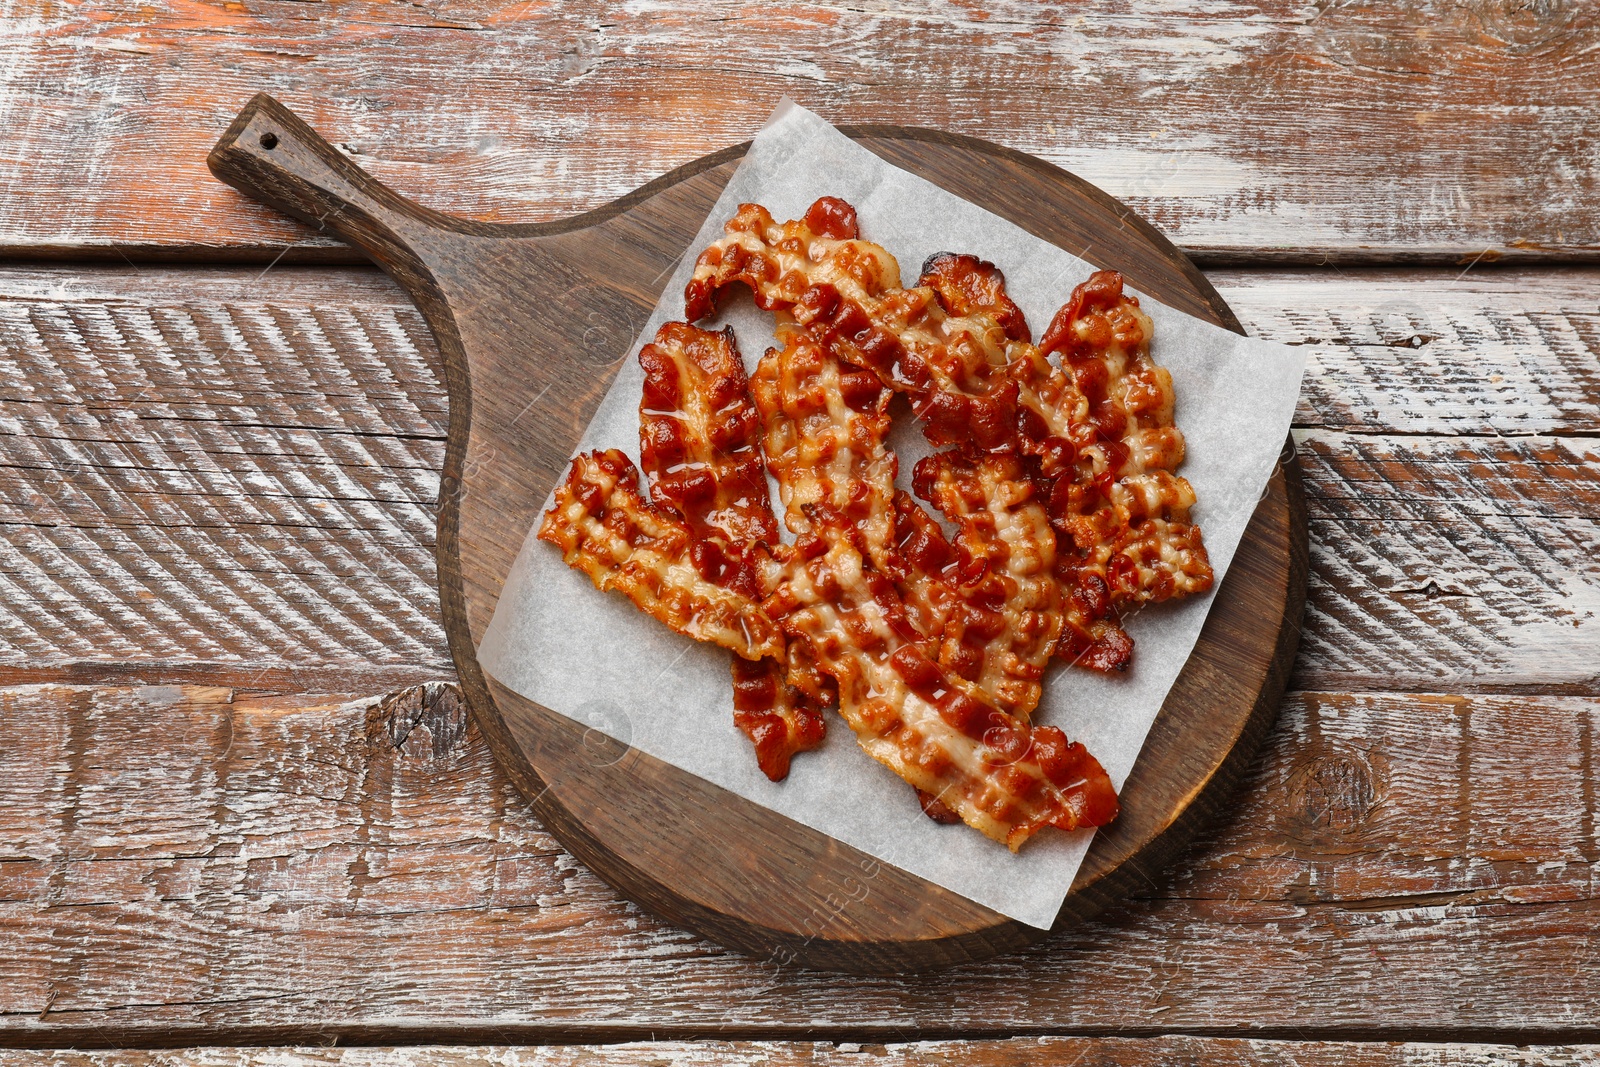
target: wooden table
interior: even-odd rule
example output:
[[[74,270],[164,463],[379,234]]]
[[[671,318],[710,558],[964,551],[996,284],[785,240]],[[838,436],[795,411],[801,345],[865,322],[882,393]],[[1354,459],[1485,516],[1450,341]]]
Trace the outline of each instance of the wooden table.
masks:
[[[265,2],[71,5],[33,0],[0,20],[0,687],[0,1046],[0,1063],[764,1063],[1565,1063],[1600,1059],[1599,908],[1596,903],[1600,596],[1600,21],[1579,0],[1161,4],[1147,0],[1049,10],[1030,1],[809,7],[735,3],[321,5]],[[969,133],[1041,155],[1120,195],[1193,253],[1252,333],[1310,350],[1295,437],[1308,498],[1314,564],[1300,657],[1278,728],[1232,815],[1170,874],[1110,915],[990,964],[921,978],[848,978],[762,965],[641,914],[560,851],[500,775],[455,694],[434,591],[433,513],[447,412],[434,347],[417,313],[384,276],[209,179],[202,156],[241,104],[261,88],[289,102],[383,179],[440,208],[502,220],[544,220],[600,203],[690,158],[747,137],[783,93],[840,122],[909,122]]]

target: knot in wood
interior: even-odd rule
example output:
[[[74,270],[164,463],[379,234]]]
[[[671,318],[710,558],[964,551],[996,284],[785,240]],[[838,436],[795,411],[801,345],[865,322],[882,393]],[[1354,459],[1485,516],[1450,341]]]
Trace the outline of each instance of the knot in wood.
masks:
[[[1359,832],[1376,801],[1375,772],[1367,760],[1356,754],[1344,753],[1318,757],[1298,768],[1290,778],[1291,807],[1301,833],[1297,836],[1319,836],[1330,832],[1343,835]]]
[[[370,708],[366,717],[366,738],[369,744],[384,744],[406,757],[437,760],[445,758],[458,748],[466,736],[468,721],[465,702],[457,685],[445,682],[428,682],[389,694]]]
[[[1587,36],[1580,33],[1582,0],[1473,0],[1468,6],[1486,37],[1500,44],[1508,54],[1520,56],[1545,50],[1549,46],[1563,44],[1565,38]]]

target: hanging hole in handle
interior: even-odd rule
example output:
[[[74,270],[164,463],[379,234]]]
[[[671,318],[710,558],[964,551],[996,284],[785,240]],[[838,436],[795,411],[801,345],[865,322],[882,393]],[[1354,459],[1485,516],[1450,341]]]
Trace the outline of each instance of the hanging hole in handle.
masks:
[[[267,150],[273,150],[278,144],[278,138],[276,134],[272,132],[267,132],[260,135],[259,142],[262,147]]]

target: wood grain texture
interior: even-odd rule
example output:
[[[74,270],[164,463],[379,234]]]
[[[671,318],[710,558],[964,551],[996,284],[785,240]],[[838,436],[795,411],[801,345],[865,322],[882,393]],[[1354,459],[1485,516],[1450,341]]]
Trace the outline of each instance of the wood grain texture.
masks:
[[[0,475],[0,677],[14,682],[68,680],[212,681],[232,685],[397,687],[448,673],[432,561],[435,500],[447,413],[434,346],[420,317],[389,280],[373,271],[10,268],[0,269],[0,411],[9,437]],[[1315,688],[1516,689],[1548,683],[1593,694],[1596,507],[1595,404],[1600,387],[1600,271],[1215,273],[1212,277],[1253,333],[1313,349],[1297,422],[1313,537],[1310,602],[1296,685]],[[150,473],[136,469],[136,457],[155,457]],[[1432,340],[1410,348],[1420,326]]]
[[[15,254],[351,257],[351,253],[240,199],[204,174],[205,151],[251,94],[267,89],[304,113],[380,177],[442,209],[502,221],[545,221],[601,204],[686,161],[748,138],[783,94],[840,123],[896,122],[972,134],[1038,155],[1107,188],[1196,254],[1227,258],[1456,258],[1600,255],[1592,88],[1600,79],[1594,8],[1574,0],[1529,4],[1482,0],[1165,3],[1149,0],[1072,12],[1026,2],[764,6],[740,2],[566,5],[480,0],[436,10],[369,2],[317,7],[273,1],[75,5],[12,0],[0,25],[5,75],[0,118],[9,135],[0,156],[0,246]]]
[[[1233,815],[1177,868],[1115,911],[1012,956],[923,978],[842,977],[754,963],[650,917],[618,898],[537,826],[448,689],[437,687],[387,701],[356,695],[273,697],[207,687],[95,688],[49,686],[8,689],[0,700],[8,738],[0,762],[0,1038],[9,1044],[400,1041],[446,1035],[463,1042],[642,1039],[652,1034],[897,1041],[949,1036],[1259,1031],[1282,1037],[1383,1039],[1420,1031],[1560,1042],[1589,1040],[1600,1003],[1600,952],[1593,938],[1598,700],[1591,698],[1301,694],[1293,696]]]
[[[1019,1067],[1050,1064],[1108,1067],[1166,1067],[1173,1064],[1206,1064],[1221,1067],[1468,1067],[1472,1065],[1575,1067],[1600,1061],[1600,1045],[1525,1046],[1455,1043],[1373,1043],[1259,1040],[1173,1036],[1141,1039],[1053,1037],[876,1044],[816,1042],[653,1041],[601,1046],[431,1046],[423,1048],[196,1048],[155,1051],[0,1051],[0,1067],[407,1067],[418,1063],[449,1067],[639,1067],[881,1067]]]
[[[1369,688],[1423,684],[1447,690],[1525,687],[1546,691],[1597,692],[1600,681],[1600,438],[1392,437],[1306,431],[1297,433],[1311,519],[1314,565],[1299,683],[1331,688]]]
[[[1254,336],[1307,348],[1310,359],[1295,424],[1354,433],[1452,434],[1505,436],[1595,434],[1600,428],[1600,271],[1484,269],[1480,267],[1457,272],[1284,270],[1269,272],[1212,272],[1211,278]]]
[[[0,410],[10,437],[0,477],[0,580],[9,592],[0,608],[0,671],[13,681],[115,677],[271,685],[348,685],[343,672],[391,670],[395,687],[449,671],[432,569],[434,510],[446,415],[433,340],[403,294],[372,270],[9,269],[0,270]],[[1213,275],[1254,334],[1313,347],[1298,423],[1312,526],[1312,588],[1297,685],[1327,688],[1512,688],[1549,682],[1594,692],[1594,631],[1583,629],[1595,587],[1595,466],[1593,399],[1600,394],[1600,271],[1503,272],[1382,272]],[[1407,346],[1419,325],[1433,332],[1424,348]],[[1548,433],[1574,440],[1500,440]]]
[[[438,616],[433,544],[446,407],[433,340],[408,301],[380,276],[249,271],[214,277],[198,272],[131,271],[97,281],[62,272],[12,274],[0,297],[0,421],[9,435],[0,482],[7,531],[0,626],[11,665],[152,658],[240,665],[449,664]]]
[[[657,914],[760,958],[857,973],[920,971],[982,959],[1033,942],[1043,933],[624,744],[608,745],[598,760],[589,726],[551,711],[480,670],[476,653],[526,535],[671,271],[735,169],[740,148],[704,157],[597,211],[557,225],[507,226],[449,216],[408,201],[355,165],[283,104],[261,93],[239,113],[207,158],[212,173],[245,193],[359,246],[415,300],[440,347],[451,406],[439,514],[439,587],[444,626],[461,685],[498,757],[551,833],[609,884]],[[1143,767],[1126,782],[1115,826],[1097,834],[1055,923],[1079,922],[1165,866],[1233,789],[1276,712],[1294,657],[1305,596],[1307,544],[1298,470],[1278,470],[1268,481],[1188,662],[1143,746]],[[1038,160],[971,138],[891,127],[845,130],[868,150],[1067,249],[1095,245],[1098,262],[1121,271],[1131,285],[1217,325],[1238,330],[1238,322],[1192,263],[1146,223],[1100,191]]]

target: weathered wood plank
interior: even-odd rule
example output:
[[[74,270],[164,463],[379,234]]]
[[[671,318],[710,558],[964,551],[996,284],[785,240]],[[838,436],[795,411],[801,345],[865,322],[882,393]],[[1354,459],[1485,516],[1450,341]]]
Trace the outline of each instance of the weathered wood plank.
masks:
[[[995,4],[720,5],[713,18],[693,3],[554,5],[482,0],[435,14],[363,0],[327,9],[259,0],[237,5],[161,3],[21,6],[0,26],[6,73],[0,119],[9,136],[0,161],[0,246],[12,252],[298,257],[336,253],[304,230],[242,200],[206,175],[203,156],[237,110],[258,89],[278,94],[384,179],[438,207],[499,220],[549,219],[597,205],[702,154],[748,138],[781,95],[790,95],[839,122],[901,122],[969,133],[1037,154],[1104,186],[1195,251],[1215,257],[1455,257],[1600,254],[1595,158],[1583,149],[1600,127],[1590,104],[1600,74],[1596,16],[1588,4],[1226,2],[1177,6],[1142,0],[1112,8],[1063,11],[1018,0]]]
[[[0,1051],[0,1067],[407,1067],[416,1063],[445,1067],[636,1067],[696,1067],[714,1064],[729,1067],[933,1067],[1019,1067],[1048,1064],[1090,1067],[1163,1067],[1173,1064],[1275,1067],[1452,1067],[1481,1064],[1567,1067],[1600,1062],[1600,1045],[1529,1046],[1453,1043],[1378,1043],[1289,1041],[1167,1036],[1141,1039],[1056,1037],[872,1044],[823,1042],[654,1041],[607,1045],[537,1047],[497,1046],[443,1046],[379,1048],[197,1048],[149,1051],[122,1049],[103,1051]]]
[[[407,297],[381,274],[368,270],[7,267],[0,279],[0,398],[144,411],[150,403],[174,405],[196,419],[443,437],[447,407],[432,339]],[[1309,349],[1310,363],[1296,425],[1362,432],[1519,435],[1589,433],[1600,418],[1600,269],[1519,270],[1478,268],[1464,271],[1348,270],[1211,271],[1209,276],[1253,335]]]
[[[1355,432],[1510,435],[1594,433],[1600,415],[1600,270],[1528,271],[1480,268],[1458,272],[1386,271],[1213,271],[1209,276],[1252,335],[1309,349],[1309,365],[1296,418],[1297,425]]]
[[[291,668],[447,672],[434,584],[433,511],[446,410],[430,340],[410,304],[374,271],[11,270],[0,272],[0,424],[8,433],[0,486],[0,676],[13,683],[60,678],[170,681],[194,678],[259,685]],[[1600,312],[1592,296],[1600,271],[1450,275],[1382,273],[1222,276],[1246,321],[1270,337],[1315,345],[1298,435],[1312,521],[1314,574],[1298,681],[1300,687],[1486,689],[1561,685],[1568,692],[1596,692],[1600,461],[1593,433],[1600,386]],[[1432,339],[1420,350],[1403,343],[1422,327]],[[1485,387],[1500,367],[1515,387]]]
[[[406,298],[375,272],[125,272],[99,278],[64,271],[8,274],[0,293],[0,426],[9,431],[0,481],[5,540],[0,625],[11,663],[159,658],[280,667],[289,664],[447,665],[438,614],[432,547],[446,405],[431,337]]]
[[[1589,693],[1600,690],[1600,440],[1593,438],[1504,438],[1398,437],[1296,431],[1305,476],[1312,560],[1305,628],[1297,668],[1298,684],[1332,688],[1428,687],[1452,691],[1516,686]]]
[[[374,697],[265,697],[217,687],[92,688],[47,686],[8,689],[0,698],[7,734],[0,764],[0,1041],[53,1045],[358,1039],[385,1043],[448,1033],[457,1041],[610,1040],[629,1035],[815,1036],[885,1041],[948,1035],[1264,1030],[1278,1036],[1387,1037],[1420,1030],[1587,1041],[1600,1006],[1600,948],[1594,940],[1595,740],[1600,701],[1592,698],[1296,694],[1230,821],[1141,900],[1015,956],[935,976],[901,979],[828,976],[766,965],[720,951],[621,902],[536,827],[446,688],[381,705]]]

